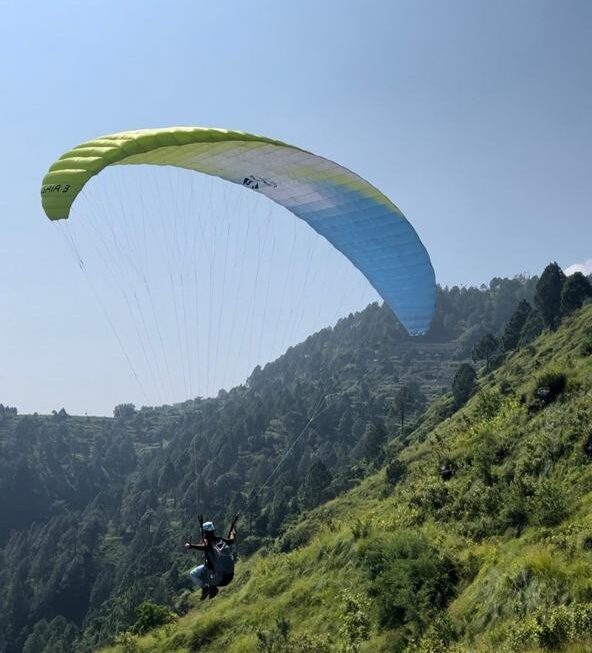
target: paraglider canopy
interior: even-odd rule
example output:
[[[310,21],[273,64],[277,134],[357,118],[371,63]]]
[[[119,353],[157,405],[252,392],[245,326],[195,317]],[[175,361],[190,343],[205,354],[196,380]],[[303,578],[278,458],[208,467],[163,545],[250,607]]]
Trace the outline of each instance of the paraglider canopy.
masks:
[[[365,180],[339,164],[296,147],[271,139],[241,132],[197,127],[174,127],[115,133],[84,143],[65,153],[52,165],[43,180],[41,191],[43,209],[50,220],[67,219],[74,201],[86,183],[107,166],[141,164],[176,166],[219,177],[264,195],[305,221],[351,261],[376,289],[410,334],[418,335],[426,332],[430,325],[435,305],[435,279],[428,253],[410,223],[389,199]]]

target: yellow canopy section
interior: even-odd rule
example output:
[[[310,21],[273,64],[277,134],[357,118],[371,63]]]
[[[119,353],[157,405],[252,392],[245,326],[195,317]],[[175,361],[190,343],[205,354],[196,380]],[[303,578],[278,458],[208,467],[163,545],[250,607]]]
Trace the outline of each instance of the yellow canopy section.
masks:
[[[202,153],[208,151],[210,145],[242,146],[239,144],[269,144],[296,150],[298,149],[276,140],[236,131],[210,128],[190,127],[173,127],[169,128],[138,130],[111,134],[83,143],[63,154],[49,169],[43,180],[41,190],[42,206],[49,220],[68,219],[71,206],[79,193],[88,180],[109,165],[127,163],[147,163],[161,165],[174,165],[204,172],[209,172],[190,163],[187,159],[187,150],[198,148]]]

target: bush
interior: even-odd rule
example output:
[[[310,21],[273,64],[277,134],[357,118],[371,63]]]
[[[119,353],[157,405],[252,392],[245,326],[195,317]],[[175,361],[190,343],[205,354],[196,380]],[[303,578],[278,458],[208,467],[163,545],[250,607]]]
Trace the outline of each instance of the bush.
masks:
[[[457,649],[454,645],[457,635],[454,626],[447,615],[444,614],[437,617],[428,629],[426,634],[420,641],[418,645],[410,648],[409,653],[451,653]]]
[[[508,526],[515,528],[519,533],[527,526],[529,513],[527,502],[529,489],[527,485],[519,479],[515,479],[510,484],[501,502],[501,521]]]
[[[537,378],[533,392],[533,403],[528,407],[532,410],[544,407],[555,401],[565,390],[567,383],[567,376],[563,372],[555,371],[549,371],[542,374]]]
[[[208,621],[202,620],[196,622],[196,625],[191,634],[189,640],[189,647],[190,651],[198,651],[203,647],[209,644],[221,633],[226,629],[227,623],[222,619]]]
[[[168,650],[184,649],[188,647],[190,642],[190,634],[183,632],[175,632],[170,638],[167,643]]]
[[[545,526],[556,526],[568,516],[568,505],[564,491],[558,485],[544,479],[543,481],[537,488],[534,495],[531,499],[531,519],[534,524]]]
[[[375,541],[367,545],[361,553],[372,584],[370,592],[375,599],[380,625],[389,628],[398,628],[405,625],[410,635],[422,634],[435,617],[445,608],[455,593],[458,576],[456,565],[450,556],[435,547],[424,535],[411,531],[401,531],[386,541]]]
[[[312,528],[307,522],[293,527],[289,528],[283,536],[280,542],[280,551],[283,553],[288,553],[306,545],[310,540],[317,527]]]
[[[250,535],[240,541],[240,555],[247,557],[251,555],[257,551],[265,542],[264,538],[252,535]]]
[[[140,649],[139,645],[135,637],[131,633],[126,631],[117,635],[115,639],[115,643],[118,649],[122,653],[139,653]]]
[[[580,354],[583,356],[588,356],[592,355],[592,329],[587,329],[584,335],[583,343],[580,346]]]
[[[441,479],[446,482],[453,478],[456,474],[458,470],[457,466],[456,461],[448,457],[441,460],[438,470]]]
[[[138,616],[136,621],[131,628],[132,632],[136,634],[142,634],[171,622],[175,619],[175,615],[170,610],[163,606],[148,601],[144,601],[139,607],[137,612]]]
[[[495,391],[482,390],[477,396],[477,406],[476,410],[478,417],[484,420],[490,420],[497,414],[501,407],[502,403],[501,395]]]
[[[592,634],[592,606],[588,604],[573,604],[568,606],[559,605],[546,610],[540,610],[532,616],[520,623],[511,633],[508,644],[509,650],[518,652],[530,648],[538,647],[548,650],[556,650],[562,648],[568,643],[583,638]]]
[[[346,590],[341,594],[341,607],[339,633],[343,641],[340,652],[347,653],[358,653],[360,648],[360,644],[367,639],[370,631],[369,603],[368,599],[359,594]]]
[[[351,531],[354,539],[362,539],[367,537],[370,533],[372,525],[371,519],[368,517],[364,518],[356,518],[351,527]]]
[[[182,616],[188,613],[191,607],[191,600],[190,602],[191,592],[188,590],[184,590],[175,600],[175,610],[177,614]]]
[[[274,628],[269,631],[265,631],[261,630],[257,631],[257,637],[258,643],[257,650],[261,653],[331,653],[331,648],[327,637],[320,635],[293,635],[288,621],[282,617],[276,620]]]
[[[584,454],[587,458],[592,459],[592,433],[585,438],[583,443],[582,445],[582,449]]]
[[[407,471],[407,467],[405,463],[398,459],[393,459],[387,466],[385,470],[386,478],[390,484],[395,485],[399,483],[405,476]]]
[[[431,476],[425,476],[414,483],[412,491],[409,495],[409,503],[411,507],[416,508],[420,510],[424,519],[427,515],[434,516],[447,505],[450,499],[450,491],[440,478],[435,478]]]

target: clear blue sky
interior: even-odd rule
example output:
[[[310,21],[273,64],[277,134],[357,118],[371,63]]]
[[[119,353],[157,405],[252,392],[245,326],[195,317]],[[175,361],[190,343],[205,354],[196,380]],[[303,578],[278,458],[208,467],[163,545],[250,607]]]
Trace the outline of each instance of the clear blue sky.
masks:
[[[280,138],[342,163],[375,184],[399,206],[414,225],[429,251],[441,284],[480,284],[495,276],[538,273],[551,259],[566,267],[592,259],[592,3],[587,0],[553,1],[357,1],[243,2],[60,0],[51,3],[0,0],[0,51],[2,90],[0,109],[2,194],[0,198],[0,402],[28,411],[45,412],[63,406],[70,412],[109,413],[114,403],[143,401],[99,308],[39,204],[39,182],[49,164],[67,148],[100,134],[143,127],[178,125],[221,126]],[[313,288],[302,323],[314,330],[323,296]],[[250,361],[236,355],[237,375],[218,379],[220,385],[245,378]],[[374,296],[361,290],[345,311]],[[257,354],[262,362],[279,353],[264,346]],[[331,319],[342,307],[334,305],[321,319]]]

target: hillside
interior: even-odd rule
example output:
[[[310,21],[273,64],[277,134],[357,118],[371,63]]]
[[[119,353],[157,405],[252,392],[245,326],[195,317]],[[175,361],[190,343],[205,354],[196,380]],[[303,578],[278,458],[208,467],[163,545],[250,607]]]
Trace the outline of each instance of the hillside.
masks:
[[[184,652],[189,651],[267,652],[402,651],[429,653],[472,651],[478,653],[564,651],[583,653],[592,649],[592,518],[592,306],[588,305],[566,320],[556,332],[546,332],[536,342],[515,352],[495,371],[479,379],[479,390],[465,406],[449,417],[451,398],[445,396],[431,407],[405,447],[393,441],[387,465],[348,492],[302,515],[279,539],[239,566],[236,581],[213,602],[196,604],[185,617],[144,637],[122,637],[120,646],[108,651]]]
[[[245,557],[262,547],[270,547],[295,519],[356,485],[383,463],[385,441],[396,443],[407,437],[426,406],[447,391],[459,362],[467,358],[475,341],[487,331],[499,332],[520,299],[531,299],[537,279],[493,279],[489,287],[441,289],[433,328],[425,338],[408,338],[388,309],[373,305],[308,338],[262,369],[256,368],[246,383],[214,398],[196,398],[174,406],[151,407],[117,406],[113,418],[74,417],[59,409],[52,415],[18,415],[15,408],[0,407],[0,653],[16,653],[31,645],[35,651],[50,653],[62,646],[69,650],[91,651],[134,623],[138,606],[147,599],[172,607],[177,597],[188,588],[187,559],[180,545],[192,530],[196,534],[195,516],[201,510],[224,522],[236,509],[242,511],[240,554]],[[410,401],[403,421],[394,406],[400,389],[407,388]],[[39,647],[39,632],[46,645]]]

